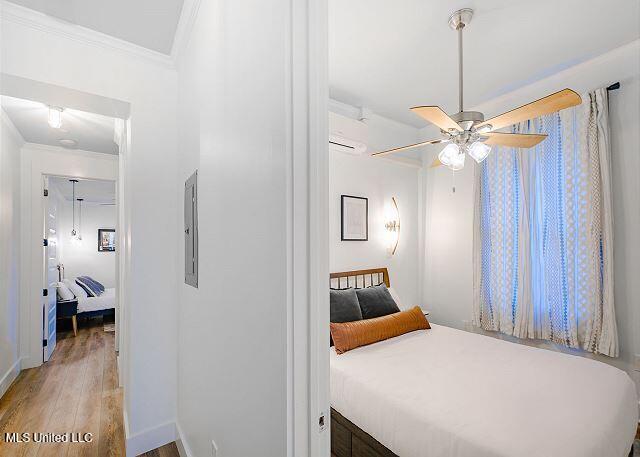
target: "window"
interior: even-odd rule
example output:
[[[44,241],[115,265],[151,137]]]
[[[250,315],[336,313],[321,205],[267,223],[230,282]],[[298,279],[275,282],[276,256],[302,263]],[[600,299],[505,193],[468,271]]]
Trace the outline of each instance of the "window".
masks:
[[[617,357],[618,349],[613,300],[611,207],[607,94],[605,88],[584,96],[582,105],[517,125],[513,131],[524,133],[543,133],[548,135],[547,139],[532,149],[495,148],[478,170],[476,184],[477,211],[475,221],[475,283],[474,324],[484,329],[502,332],[521,338],[540,338],[571,347]]]

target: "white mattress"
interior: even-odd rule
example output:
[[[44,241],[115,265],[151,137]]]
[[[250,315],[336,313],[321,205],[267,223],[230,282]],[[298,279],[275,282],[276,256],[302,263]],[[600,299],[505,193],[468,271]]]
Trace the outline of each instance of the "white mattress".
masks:
[[[101,310],[115,308],[116,298],[115,288],[108,288],[99,296],[95,297],[79,296],[78,299],[78,313],[84,312]]]
[[[338,355],[331,347],[331,406],[400,457],[627,457],[634,437],[638,419],[635,386],[626,373],[612,366],[586,358],[525,346],[433,324],[431,330],[414,332]]]

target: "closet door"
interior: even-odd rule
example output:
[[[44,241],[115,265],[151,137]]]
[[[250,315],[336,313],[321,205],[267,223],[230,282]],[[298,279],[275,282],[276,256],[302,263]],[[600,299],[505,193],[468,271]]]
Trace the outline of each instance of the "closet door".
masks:
[[[56,346],[56,284],[58,280],[57,266],[58,262],[57,243],[58,233],[58,221],[57,219],[58,211],[56,199],[51,197],[45,196],[43,201],[44,213],[44,234],[43,239],[47,240],[46,246],[44,246],[44,253],[43,310],[43,359],[45,362],[49,360]],[[48,189],[48,178],[44,177],[44,189]],[[45,296],[44,290],[47,291]]]

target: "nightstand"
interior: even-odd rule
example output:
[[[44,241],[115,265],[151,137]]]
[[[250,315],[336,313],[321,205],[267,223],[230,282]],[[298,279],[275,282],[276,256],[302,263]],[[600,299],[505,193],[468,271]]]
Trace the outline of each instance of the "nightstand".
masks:
[[[57,300],[57,318],[71,318],[73,327],[74,335],[77,336],[77,317],[76,319],[78,302],[77,299],[72,299],[70,300]]]

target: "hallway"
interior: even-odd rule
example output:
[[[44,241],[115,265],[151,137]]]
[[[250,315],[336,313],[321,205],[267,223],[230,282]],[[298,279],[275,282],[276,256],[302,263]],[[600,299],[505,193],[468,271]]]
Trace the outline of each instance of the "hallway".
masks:
[[[74,337],[72,331],[59,332],[57,346],[51,360],[40,367],[23,371],[0,401],[0,455],[4,456],[125,456],[122,410],[122,392],[118,385],[117,365],[114,347],[114,332],[104,332],[102,319],[98,318],[81,323],[78,336]],[[73,443],[6,443],[4,434],[12,432],[47,433],[91,433],[91,442]]]

